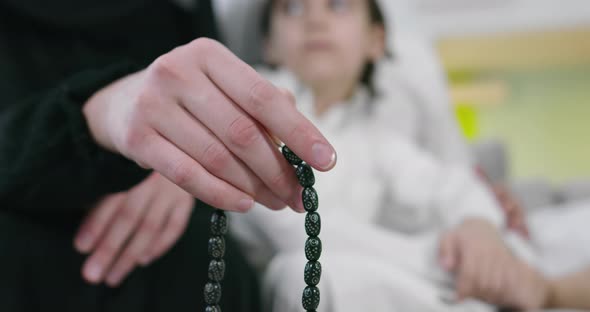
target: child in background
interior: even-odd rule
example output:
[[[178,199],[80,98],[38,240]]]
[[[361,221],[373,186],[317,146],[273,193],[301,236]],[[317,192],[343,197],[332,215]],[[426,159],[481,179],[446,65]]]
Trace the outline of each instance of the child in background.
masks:
[[[298,107],[327,137],[339,152],[338,167],[328,174],[317,176],[316,188],[319,194],[324,251],[322,257],[324,272],[319,286],[323,296],[319,311],[493,311],[491,307],[480,302],[463,300],[477,289],[480,298],[498,304],[533,309],[540,305],[545,291],[531,268],[514,255],[526,249],[524,245],[506,245],[504,237],[504,217],[495,200],[478,178],[463,151],[447,109],[439,103],[422,102],[401,76],[391,76],[386,89],[379,88],[375,78],[386,52],[385,19],[376,0],[273,0],[268,3],[265,16],[266,61],[275,68],[264,72],[271,81],[294,92]],[[234,217],[232,227],[249,251],[252,260],[265,274],[265,306],[271,311],[299,311],[305,260],[302,252],[305,239],[304,218],[257,207],[250,214]]]

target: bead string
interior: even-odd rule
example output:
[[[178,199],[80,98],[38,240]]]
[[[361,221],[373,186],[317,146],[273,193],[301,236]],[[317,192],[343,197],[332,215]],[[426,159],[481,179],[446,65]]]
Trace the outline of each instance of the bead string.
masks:
[[[322,250],[322,244],[319,236],[321,229],[321,218],[317,212],[319,205],[318,195],[314,188],[315,178],[312,168],[302,160],[285,145],[282,146],[282,153],[287,161],[295,167],[295,172],[300,185],[304,188],[302,192],[302,201],[307,214],[305,218],[305,230],[308,236],[305,246],[305,254],[308,261],[304,270],[304,280],[307,285],[303,292],[302,299],[303,308],[308,312],[316,312],[320,302],[320,292],[317,286],[320,282],[322,267],[319,260]],[[208,242],[208,252],[211,259],[208,270],[208,276],[209,280],[204,289],[204,298],[207,305],[204,312],[222,312],[219,304],[222,294],[221,282],[225,274],[225,262],[223,258],[225,254],[225,238],[228,228],[227,215],[221,210],[215,210],[211,218],[210,230],[212,235]]]
[[[302,299],[302,304],[304,309],[309,312],[315,312],[319,305],[320,301],[320,292],[317,286],[320,281],[322,269],[319,259],[322,251],[322,243],[319,236],[321,229],[321,220],[320,216],[317,212],[319,204],[317,192],[313,187],[315,183],[315,177],[312,168],[302,160],[286,146],[282,146],[282,153],[289,163],[295,167],[295,171],[300,185],[304,188],[302,192],[302,199],[304,207],[307,212],[305,219],[305,230],[308,236],[309,236],[305,244],[305,254],[308,261],[304,270],[304,280],[307,285],[303,292]]]
[[[224,236],[227,234],[228,228],[227,216],[223,211],[216,209],[212,215],[210,225],[210,230],[212,235],[208,242],[208,253],[211,258],[208,269],[208,276],[209,280],[204,289],[204,298],[207,305],[205,311],[208,312],[222,312],[219,304],[222,294],[222,290],[221,281],[223,280],[225,273],[225,262],[223,258],[225,254],[226,245]]]

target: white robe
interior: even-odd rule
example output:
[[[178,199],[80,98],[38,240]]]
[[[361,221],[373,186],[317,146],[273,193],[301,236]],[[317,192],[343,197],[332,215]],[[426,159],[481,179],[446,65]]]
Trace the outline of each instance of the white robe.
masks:
[[[318,311],[486,311],[491,308],[480,303],[449,304],[447,299],[452,297],[452,278],[440,269],[437,260],[439,234],[470,217],[484,218],[502,229],[505,220],[494,198],[476,176],[449,116],[449,112],[419,101],[400,80],[397,88],[390,88],[388,93],[372,99],[364,89],[359,89],[351,100],[333,107],[320,118],[314,116],[311,94],[284,71],[264,73],[271,81],[294,92],[301,112],[312,121],[334,146],[338,153],[338,165],[329,173],[316,173],[316,188],[318,192],[322,222],[321,238],[324,248],[321,259],[324,269],[321,283],[322,303]],[[264,283],[266,306],[270,311],[301,311],[301,292],[304,287],[303,268],[306,262],[303,252],[305,239],[304,217],[289,210],[274,212],[258,205],[247,215],[232,215],[232,231],[244,246],[250,259],[265,273]]]

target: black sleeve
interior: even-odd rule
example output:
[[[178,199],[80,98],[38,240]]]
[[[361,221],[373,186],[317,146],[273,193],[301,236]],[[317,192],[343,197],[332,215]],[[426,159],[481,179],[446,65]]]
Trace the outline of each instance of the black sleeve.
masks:
[[[80,212],[104,195],[128,189],[146,176],[148,172],[129,160],[100,148],[92,139],[82,112],[82,106],[93,93],[118,78],[138,69],[129,64],[119,64],[106,68],[80,73],[58,84],[52,89],[29,97],[15,103],[5,103],[0,110],[0,209],[24,214],[65,213]]]

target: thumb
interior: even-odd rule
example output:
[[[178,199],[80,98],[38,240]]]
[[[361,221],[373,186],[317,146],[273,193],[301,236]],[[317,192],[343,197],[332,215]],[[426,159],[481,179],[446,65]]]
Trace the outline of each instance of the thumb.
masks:
[[[439,259],[440,263],[444,269],[450,272],[455,270],[457,263],[457,244],[458,244],[456,235],[455,235],[451,231],[443,236],[440,242],[439,253]]]

